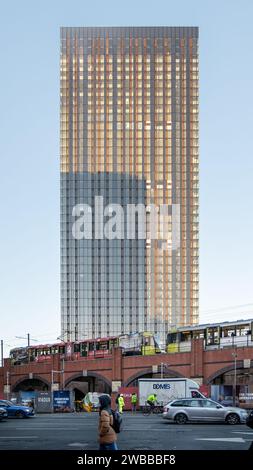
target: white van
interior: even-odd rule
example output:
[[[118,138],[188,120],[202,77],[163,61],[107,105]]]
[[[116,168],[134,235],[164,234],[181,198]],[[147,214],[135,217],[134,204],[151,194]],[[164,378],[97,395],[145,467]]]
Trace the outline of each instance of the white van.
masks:
[[[207,398],[199,392],[199,385],[191,379],[185,378],[162,378],[160,379],[138,379],[139,391],[139,402],[140,406],[144,406],[146,404],[148,396],[152,394],[157,394],[157,401],[161,404],[166,404],[170,401],[179,398]]]

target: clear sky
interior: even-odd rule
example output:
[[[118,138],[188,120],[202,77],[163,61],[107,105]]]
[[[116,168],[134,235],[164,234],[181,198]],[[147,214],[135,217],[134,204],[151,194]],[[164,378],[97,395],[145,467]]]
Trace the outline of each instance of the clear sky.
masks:
[[[25,336],[28,332],[40,342],[53,341],[60,334],[59,175],[59,26],[200,26],[199,51],[200,57],[200,322],[253,317],[253,252],[252,183],[253,157],[252,153],[253,65],[252,55],[253,35],[253,2],[249,0],[165,0],[147,1],[130,0],[123,2],[111,0],[60,0],[48,1],[1,1],[0,47],[1,51],[0,98],[0,133],[1,176],[0,195],[1,226],[0,235],[0,290],[1,338],[5,340],[6,353],[10,347],[25,344],[25,340],[19,340],[14,336]]]

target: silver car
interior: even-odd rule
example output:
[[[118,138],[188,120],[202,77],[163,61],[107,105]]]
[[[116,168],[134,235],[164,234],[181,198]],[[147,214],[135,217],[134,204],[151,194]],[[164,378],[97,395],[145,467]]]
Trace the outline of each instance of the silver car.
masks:
[[[177,423],[178,424],[184,424],[188,421],[215,422],[224,422],[228,424],[234,424],[245,423],[248,415],[246,410],[235,407],[226,407],[210,399],[192,399],[179,399],[171,401],[164,407],[163,418]]]

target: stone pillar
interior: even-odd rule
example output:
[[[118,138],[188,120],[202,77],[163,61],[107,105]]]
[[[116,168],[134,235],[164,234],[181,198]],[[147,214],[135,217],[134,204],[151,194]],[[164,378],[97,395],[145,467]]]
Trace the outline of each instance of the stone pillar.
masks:
[[[112,399],[112,407],[116,409],[115,400],[116,396],[117,396],[119,389],[122,385],[122,381],[123,373],[122,369],[123,365],[122,356],[122,349],[120,348],[114,348],[112,352],[112,395],[111,393]]]
[[[114,348],[112,352],[112,381],[122,381],[122,352],[121,348]]]
[[[191,373],[191,377],[203,377],[204,374],[203,369],[203,362],[204,344],[203,339],[193,339],[191,345],[191,367],[190,369]]]

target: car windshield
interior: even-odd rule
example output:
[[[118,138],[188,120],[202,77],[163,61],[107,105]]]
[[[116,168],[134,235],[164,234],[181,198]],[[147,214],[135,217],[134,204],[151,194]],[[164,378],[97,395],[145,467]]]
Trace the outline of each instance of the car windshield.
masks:
[[[8,405],[12,406],[13,404],[11,401],[7,400],[0,402],[0,406],[4,406]]]

